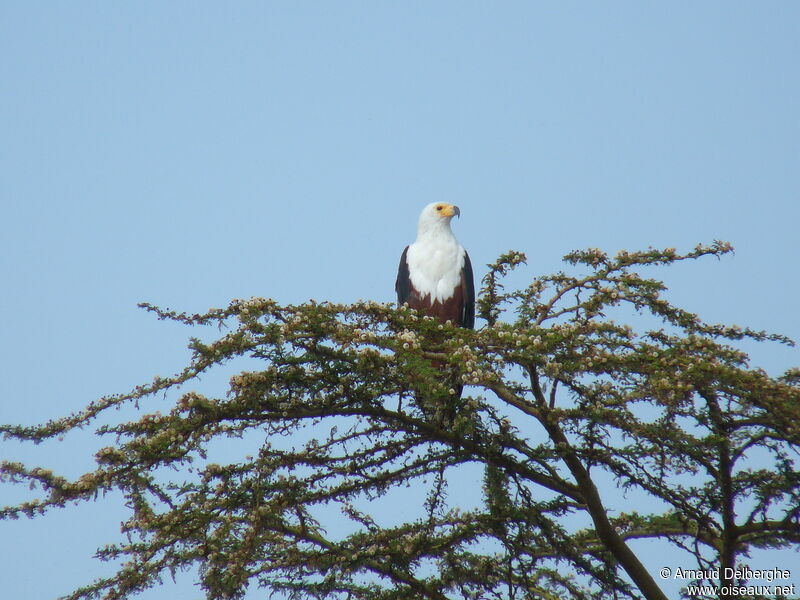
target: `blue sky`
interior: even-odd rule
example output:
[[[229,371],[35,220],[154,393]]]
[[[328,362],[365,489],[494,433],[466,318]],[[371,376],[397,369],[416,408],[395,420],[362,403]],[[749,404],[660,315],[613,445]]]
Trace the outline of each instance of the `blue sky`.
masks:
[[[734,243],[736,255],[670,269],[661,274],[672,288],[671,297],[709,319],[779,331],[800,340],[800,321],[796,316],[800,166],[800,4],[792,2],[544,3],[241,2],[33,3],[0,2],[0,285],[0,366],[0,422],[33,423],[65,414],[96,398],[174,371],[185,361],[187,330],[155,320],[135,307],[140,300],[191,312],[224,305],[233,297],[266,296],[282,301],[373,299],[390,302],[399,253],[414,237],[418,211],[430,201],[453,201],[463,210],[453,229],[472,257],[478,279],[498,254],[511,248],[527,252],[530,265],[520,278],[558,269],[562,254],[592,245],[611,251],[657,246],[689,247],[719,238]],[[89,559],[97,545],[115,537],[119,516],[101,502],[32,522],[0,523],[0,575],[9,598],[54,598],[103,571]],[[93,442],[78,438],[31,449],[3,443],[4,456],[56,464],[73,475],[92,466],[80,451]],[[796,349],[752,348],[757,363],[776,373],[798,362]],[[191,586],[151,591],[145,598],[194,598]],[[3,487],[0,504],[16,495]]]

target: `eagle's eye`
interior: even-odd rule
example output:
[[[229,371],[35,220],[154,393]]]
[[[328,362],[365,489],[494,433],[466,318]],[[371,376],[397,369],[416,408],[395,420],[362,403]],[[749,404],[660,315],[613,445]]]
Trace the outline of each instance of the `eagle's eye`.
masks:
[[[437,211],[441,211],[443,208],[443,206],[442,205],[438,205],[436,208]]]

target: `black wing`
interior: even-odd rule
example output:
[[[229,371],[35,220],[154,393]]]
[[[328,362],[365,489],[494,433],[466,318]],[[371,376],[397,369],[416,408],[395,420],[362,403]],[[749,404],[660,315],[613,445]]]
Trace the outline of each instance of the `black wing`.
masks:
[[[474,329],[475,319],[475,294],[473,274],[471,262],[468,254],[465,249],[464,258],[464,264],[462,268],[461,281],[464,299],[464,304],[462,324],[464,328]]]
[[[411,293],[411,285],[407,257],[408,245],[404,250],[401,257],[395,287],[397,294],[398,302],[398,306],[402,306],[406,302],[407,302]]]

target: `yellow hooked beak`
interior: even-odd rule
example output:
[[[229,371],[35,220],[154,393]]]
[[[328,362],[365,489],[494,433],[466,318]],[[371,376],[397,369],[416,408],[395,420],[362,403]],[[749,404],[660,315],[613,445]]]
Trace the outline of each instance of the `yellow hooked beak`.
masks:
[[[447,217],[460,216],[460,211],[459,207],[451,204],[441,203],[436,206],[437,213],[442,216]]]

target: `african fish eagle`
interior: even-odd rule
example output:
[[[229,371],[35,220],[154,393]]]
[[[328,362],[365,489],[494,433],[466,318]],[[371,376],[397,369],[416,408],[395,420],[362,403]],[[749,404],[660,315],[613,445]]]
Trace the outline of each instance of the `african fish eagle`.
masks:
[[[395,288],[398,296],[398,305],[405,303],[424,314],[438,318],[443,322],[450,321],[457,326],[473,329],[475,317],[475,298],[472,268],[467,252],[457,241],[449,225],[453,216],[460,216],[460,208],[451,204],[436,202],[426,206],[419,215],[417,240],[405,248],[401,257]]]

